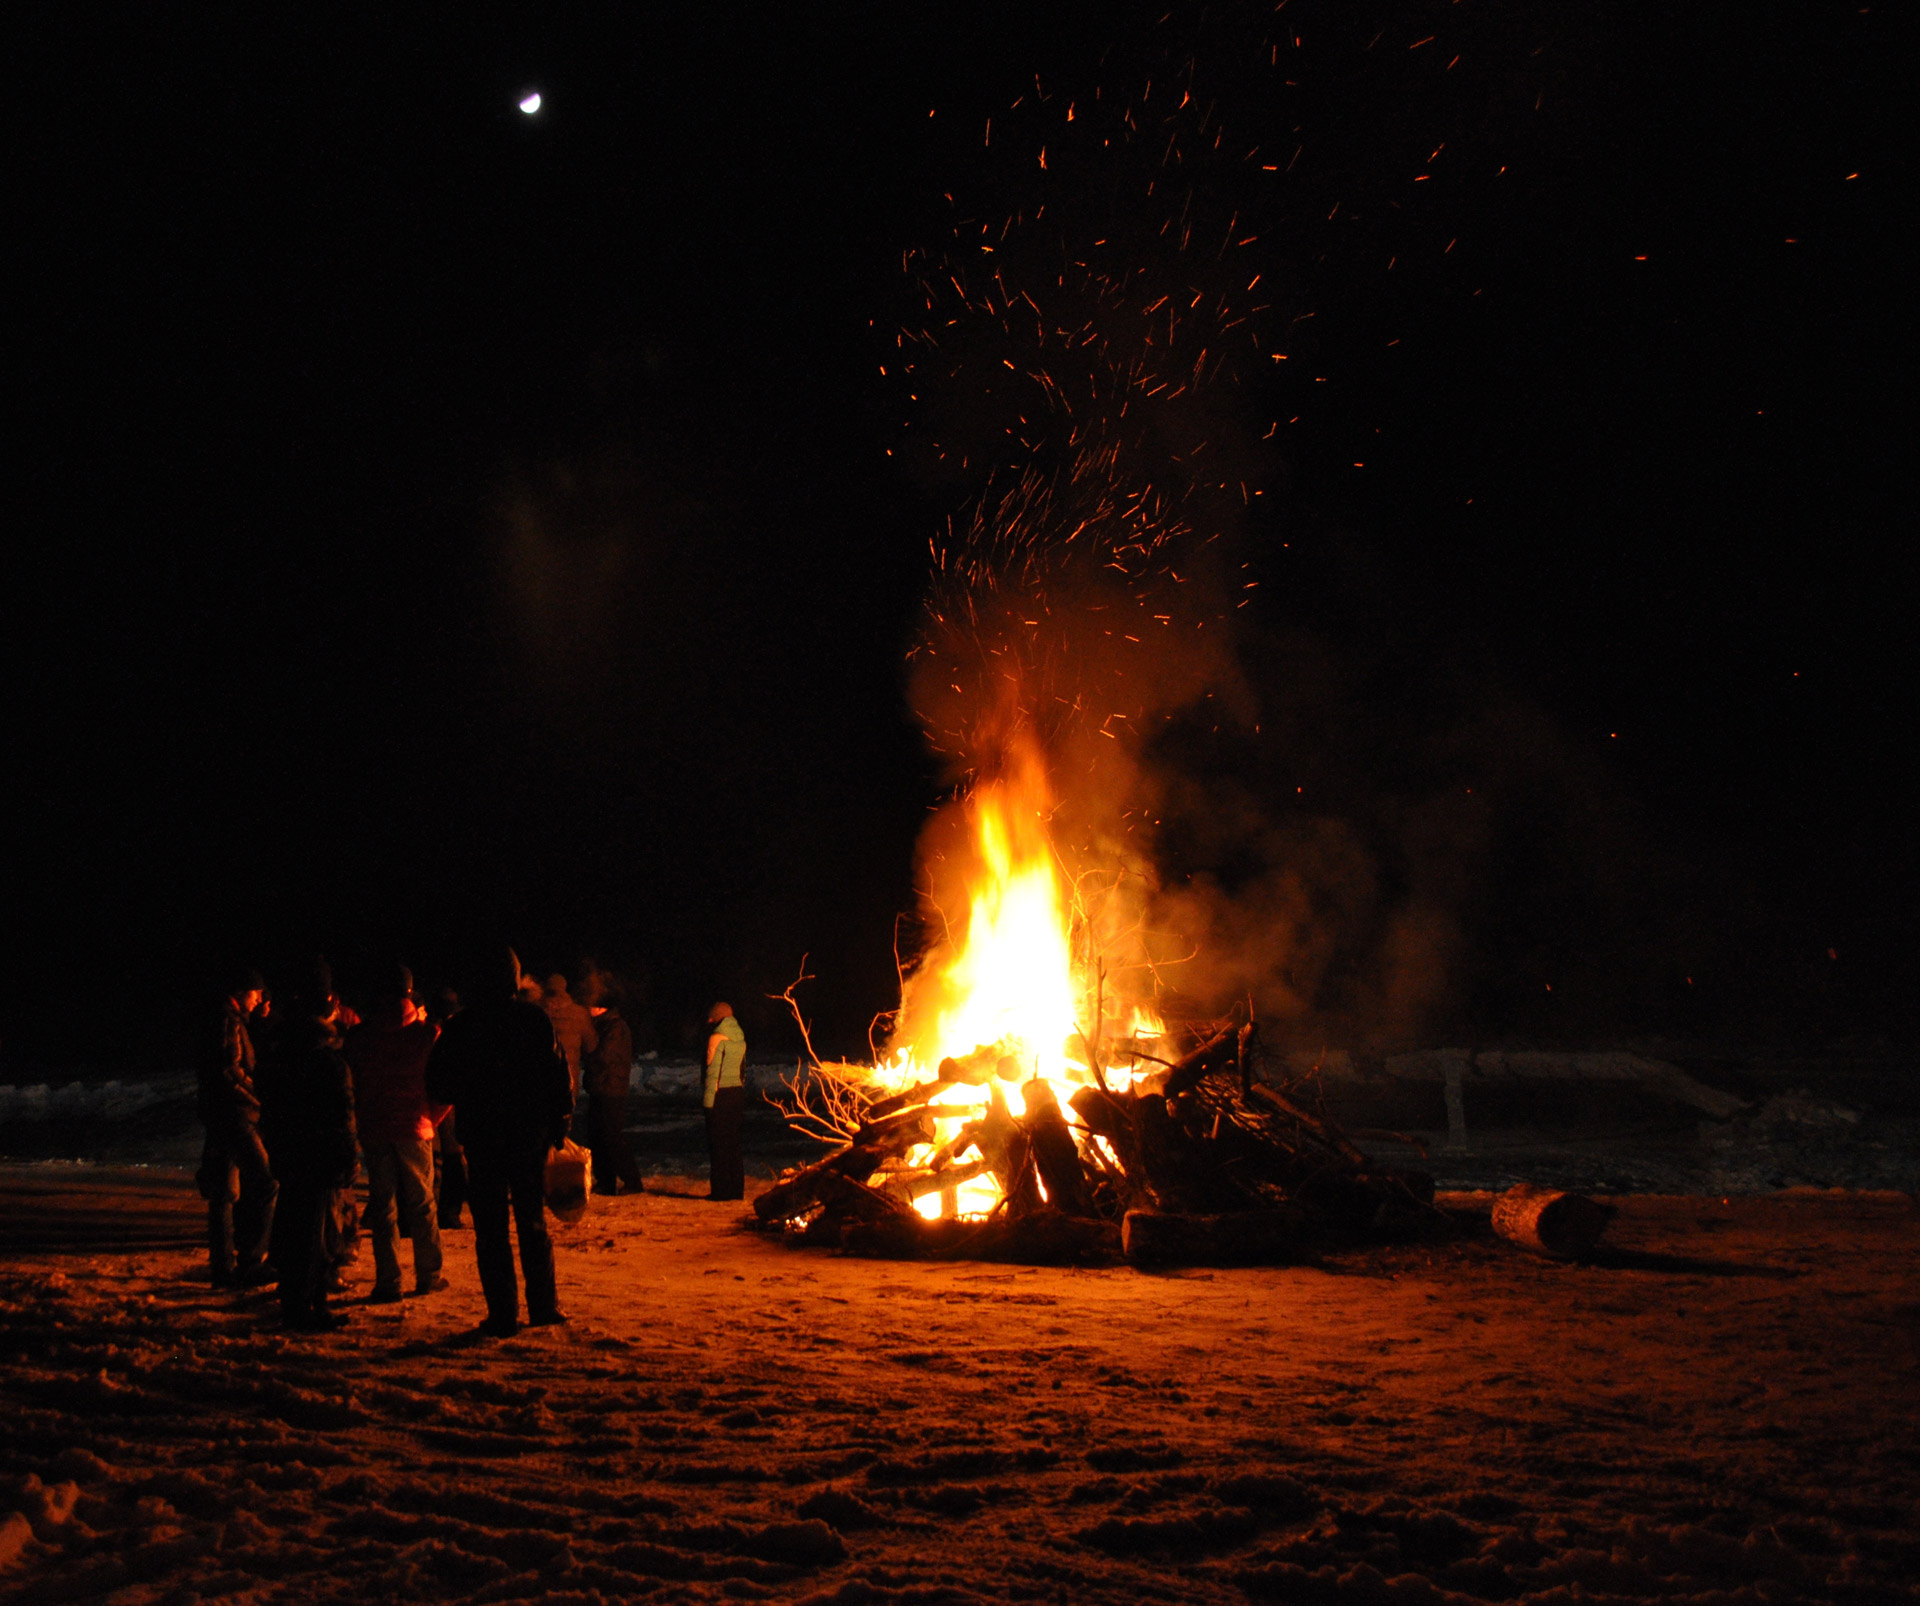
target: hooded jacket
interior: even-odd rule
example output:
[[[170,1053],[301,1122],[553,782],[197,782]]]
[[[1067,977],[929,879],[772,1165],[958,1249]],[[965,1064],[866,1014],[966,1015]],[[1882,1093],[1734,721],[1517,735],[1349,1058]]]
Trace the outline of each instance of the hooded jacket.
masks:
[[[730,1014],[713,1026],[707,1045],[703,1097],[704,1107],[712,1108],[719,1088],[744,1086],[743,1070],[746,1047],[744,1032],[736,1017]]]

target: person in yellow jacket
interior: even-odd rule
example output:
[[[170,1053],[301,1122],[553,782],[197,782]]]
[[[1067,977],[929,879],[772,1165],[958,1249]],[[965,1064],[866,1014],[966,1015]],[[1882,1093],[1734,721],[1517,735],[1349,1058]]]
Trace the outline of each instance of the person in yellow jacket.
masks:
[[[744,1173],[741,1146],[741,1130],[746,1098],[743,1072],[746,1047],[744,1033],[728,1002],[716,1002],[709,1013],[710,1034],[706,1049],[703,1097],[710,1149],[710,1200],[741,1200],[744,1196]]]

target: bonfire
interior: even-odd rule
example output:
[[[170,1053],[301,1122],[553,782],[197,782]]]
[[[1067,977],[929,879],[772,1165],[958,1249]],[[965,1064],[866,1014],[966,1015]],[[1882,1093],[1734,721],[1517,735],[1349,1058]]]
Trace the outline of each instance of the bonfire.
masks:
[[[1378,1167],[1299,1090],[1274,1077],[1250,1012],[1173,1026],[1160,1013],[1158,966],[1134,953],[1114,961],[1107,910],[1121,874],[1069,874],[1048,833],[1053,800],[1039,760],[1018,754],[1001,775],[967,796],[967,907],[905,986],[888,1047],[866,1066],[808,1055],[787,1083],[782,1109],[794,1126],[837,1146],[824,1160],[785,1175],[755,1203],[760,1220],[822,1243],[875,1253],[1079,1260],[1125,1255],[1137,1264],[1291,1259],[1316,1233],[1400,1233],[1424,1216],[1433,1184],[1423,1173]]]

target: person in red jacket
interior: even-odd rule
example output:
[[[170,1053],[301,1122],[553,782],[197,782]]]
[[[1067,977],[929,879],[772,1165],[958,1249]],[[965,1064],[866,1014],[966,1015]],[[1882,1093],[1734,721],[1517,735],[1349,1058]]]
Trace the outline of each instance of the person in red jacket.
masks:
[[[375,1262],[375,1283],[370,1303],[393,1303],[402,1299],[399,1238],[402,1227],[412,1243],[416,1294],[425,1295],[446,1287],[435,1201],[433,1142],[436,1124],[447,1115],[447,1106],[430,1104],[425,1087],[426,1065],[440,1032],[412,998],[413,978],[405,966],[394,967],[365,1021],[349,1030],[344,1052],[353,1072],[359,1133],[369,1186],[368,1221]]]

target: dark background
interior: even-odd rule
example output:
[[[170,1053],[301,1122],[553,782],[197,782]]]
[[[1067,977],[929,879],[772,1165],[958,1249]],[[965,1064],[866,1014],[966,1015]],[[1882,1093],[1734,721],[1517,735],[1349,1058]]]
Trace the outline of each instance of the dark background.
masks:
[[[1265,580],[1240,642],[1263,728],[1172,755],[1270,808],[1345,822],[1391,879],[1433,859],[1406,846],[1439,799],[1480,783],[1455,911],[1469,959],[1422,1029],[1574,1041],[1653,1033],[1805,1039],[1911,1032],[1916,939],[1906,373],[1911,315],[1894,279],[1908,169],[1890,37],[1876,8],[1809,4],[1769,18],[1718,8],[1322,5],[1297,0],[1280,17],[1087,6],[435,10],[9,9],[6,570],[0,605],[7,706],[0,1071],[177,1063],[216,977],[238,959],[280,972],[320,948],[348,978],[394,953],[438,979],[477,936],[506,935],[541,969],[593,956],[645,978],[650,1036],[673,1048],[724,991],[768,1045],[780,1027],[754,1000],[809,962],[824,1046],[851,1050],[893,995],[892,922],[913,900],[912,844],[941,787],[903,695],[931,531],[965,489],[918,479],[889,456],[903,421],[875,371],[904,312],[899,253],[933,229],[942,193],[981,185],[980,125],[1040,76],[1083,88],[1195,50],[1237,123],[1301,150],[1270,220],[1291,303],[1309,308],[1286,379],[1245,397],[1248,416],[1298,417],[1271,441],[1265,502],[1245,532]],[[1162,847],[1176,875],[1209,849],[1176,821]]]

